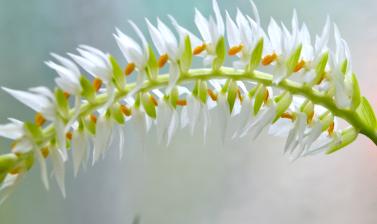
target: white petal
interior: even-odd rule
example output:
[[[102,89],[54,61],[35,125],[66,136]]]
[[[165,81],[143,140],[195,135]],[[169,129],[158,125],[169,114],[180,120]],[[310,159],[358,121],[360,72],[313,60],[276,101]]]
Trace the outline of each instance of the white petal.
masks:
[[[213,9],[215,14],[218,32],[219,35],[224,35],[224,22],[221,14],[220,11],[218,4],[216,0],[214,0],[212,1]]]
[[[93,162],[93,165],[108,148],[109,146],[110,138],[112,131],[112,126],[110,121],[109,121],[105,119],[107,118],[101,117],[97,120],[96,127],[96,134],[94,138]]]
[[[150,35],[154,44],[157,49],[159,54],[162,55],[167,53],[167,50],[165,44],[164,39],[160,32],[156,27],[152,25],[148,19],[146,19],[146,21]]]
[[[237,26],[230,16],[229,15],[227,11],[226,13],[226,23],[227,33],[229,45],[231,47],[235,46],[240,44],[239,31]]]
[[[52,56],[56,59],[65,67],[71,71],[72,71],[72,75],[73,73],[78,79],[80,76],[80,71],[78,67],[72,61],[67,58],[61,56],[54,53],[51,53],[51,57]]]
[[[4,202],[10,195],[13,191],[15,187],[18,183],[22,177],[24,175],[20,174],[13,175],[11,174],[7,174],[7,175],[0,186],[0,207]]]
[[[42,182],[47,190],[49,189],[49,184],[47,171],[47,167],[45,158],[44,158],[40,149],[34,147],[35,156],[36,156],[40,166],[40,170]]]
[[[72,142],[73,149],[72,150],[72,155],[74,170],[74,175],[77,176],[79,169],[82,163],[82,162],[87,154],[88,146],[88,141],[87,137],[85,133],[80,131],[76,131],[73,135]]]
[[[209,25],[207,19],[201,14],[199,10],[195,9],[195,23],[203,39],[206,43],[210,43],[211,41],[211,35],[209,29]]]
[[[53,165],[53,172],[56,180],[64,198],[66,197],[65,184],[65,168],[63,155],[62,155],[60,150],[55,149],[51,149],[50,152]]]
[[[19,124],[12,122],[11,123],[0,125],[0,136],[14,140],[21,138],[24,134],[24,131],[23,124]]]

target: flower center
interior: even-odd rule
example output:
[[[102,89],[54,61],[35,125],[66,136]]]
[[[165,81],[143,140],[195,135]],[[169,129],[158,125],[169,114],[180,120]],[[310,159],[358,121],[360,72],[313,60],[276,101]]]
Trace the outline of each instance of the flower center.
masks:
[[[169,58],[167,54],[164,54],[160,56],[159,60],[158,64],[159,62],[159,67],[162,68],[167,62]]]
[[[301,60],[296,66],[293,71],[296,72],[300,71],[305,65],[305,61],[303,60]]]
[[[36,112],[35,118],[35,122],[37,126],[42,126],[45,122],[46,120],[43,115],[39,112],[37,114]]]
[[[125,72],[125,75],[128,76],[133,72],[135,68],[135,64],[134,63],[131,63],[127,64],[127,65],[124,72]]]
[[[213,90],[209,89],[207,90],[208,94],[213,101],[217,101],[218,96]]]
[[[234,46],[229,49],[228,54],[231,56],[233,56],[240,52],[243,48],[243,46],[241,43],[240,45]]]
[[[266,66],[269,65],[277,59],[277,55],[276,53],[272,53],[274,54],[266,55],[262,60],[262,65]]]
[[[125,105],[120,105],[120,109],[122,113],[126,116],[131,116],[132,114],[132,110],[128,107]]]
[[[196,47],[193,51],[193,55],[197,55],[201,53],[205,50],[206,50],[207,46],[204,42],[202,45]]]
[[[98,91],[102,85],[102,80],[98,78],[95,78],[93,82],[93,86],[96,92],[97,91]]]

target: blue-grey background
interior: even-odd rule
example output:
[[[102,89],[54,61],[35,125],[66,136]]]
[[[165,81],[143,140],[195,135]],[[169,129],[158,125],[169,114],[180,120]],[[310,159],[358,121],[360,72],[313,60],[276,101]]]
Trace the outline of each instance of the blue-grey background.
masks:
[[[355,144],[332,156],[311,158],[292,164],[280,154],[281,141],[261,140],[253,143],[252,161],[255,169],[250,187],[239,194],[255,196],[237,207],[225,211],[217,216],[232,223],[377,223],[377,154],[376,147],[362,136]],[[168,22],[166,15],[171,13],[178,21],[196,32],[193,21],[195,6],[205,14],[212,13],[210,0],[198,0],[188,1],[166,0],[67,0],[63,1],[29,0],[0,0],[0,85],[20,89],[41,85],[52,87],[55,74],[44,65],[43,61],[50,59],[49,52],[61,53],[74,52],[78,44],[88,44],[113,54],[125,64],[112,36],[116,26],[128,33],[132,33],[126,21],[131,18],[146,32],[144,17],[153,19],[158,16]],[[12,196],[0,209],[0,223],[63,223],[119,223],[120,207],[108,200],[122,194],[122,189],[116,185],[123,162],[114,162],[116,156],[110,156],[74,180],[71,169],[67,170],[67,198],[63,199],[55,184],[48,192],[42,187],[37,166],[25,179]],[[304,19],[312,32],[319,32],[328,14],[338,24],[344,37],[349,43],[353,58],[354,69],[358,76],[362,92],[371,100],[373,108],[377,109],[377,96],[375,88],[377,81],[377,2],[373,0],[339,0],[331,1],[323,0],[313,1],[291,0],[282,1],[264,0],[255,0],[260,12],[265,28],[270,17],[289,23],[293,8],[297,8],[300,19]],[[24,120],[33,119],[33,113],[28,109],[4,93],[0,91],[0,122],[6,122],[6,117],[14,117]],[[220,7],[234,14],[237,7],[241,8],[244,13],[251,13],[248,0],[219,1]],[[9,149],[9,142],[0,140],[0,153],[6,153]]]

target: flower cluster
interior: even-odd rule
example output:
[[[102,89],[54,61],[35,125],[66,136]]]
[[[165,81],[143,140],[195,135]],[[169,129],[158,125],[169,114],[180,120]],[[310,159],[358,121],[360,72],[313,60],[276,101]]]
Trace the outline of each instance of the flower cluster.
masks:
[[[199,10],[195,10],[195,21],[200,37],[181,26],[173,17],[169,15],[170,27],[159,19],[155,22],[146,19],[151,44],[133,21],[128,22],[139,38],[140,43],[116,28],[114,37],[127,62],[123,70],[113,56],[90,46],[80,45],[76,54],[69,53],[67,57],[52,54],[54,60],[45,63],[59,75],[55,80],[57,86],[54,91],[44,87],[36,87],[24,92],[3,87],[5,91],[36,112],[34,122],[24,122],[11,118],[8,124],[0,125],[0,136],[13,140],[11,153],[0,156],[0,191],[5,194],[0,200],[2,202],[24,174],[32,167],[35,157],[40,165],[42,180],[46,188],[50,188],[46,160],[50,156],[53,166],[53,173],[64,196],[65,163],[69,158],[68,151],[72,154],[75,175],[91,159],[93,164],[117,141],[122,156],[124,140],[124,124],[132,120],[138,125],[141,136],[145,137],[152,126],[156,126],[158,139],[161,144],[169,145],[176,132],[183,128],[188,128],[192,134],[200,133],[206,136],[208,126],[211,121],[209,111],[214,110],[221,118],[222,136],[225,142],[240,138],[255,138],[266,128],[271,135],[288,137],[283,151],[292,159],[323,152],[331,153],[353,142],[360,132],[377,143],[377,122],[373,111],[367,100],[361,96],[356,77],[352,70],[351,58],[347,45],[334,24],[335,51],[329,47],[331,24],[328,18],[322,31],[313,42],[307,26],[299,22],[295,11],[290,28],[271,19],[266,31],[261,27],[259,15],[255,5],[251,2],[252,17],[238,10],[234,19],[228,12],[222,13],[217,3],[213,0],[214,16],[206,18]],[[203,68],[193,68],[192,57],[203,57]],[[341,130],[336,122],[339,117],[351,125]],[[135,83],[127,83],[127,76],[136,75]],[[169,64],[168,74],[160,74],[160,69]],[[226,54],[232,62],[232,67],[225,67]],[[78,66],[92,76],[85,76]]]

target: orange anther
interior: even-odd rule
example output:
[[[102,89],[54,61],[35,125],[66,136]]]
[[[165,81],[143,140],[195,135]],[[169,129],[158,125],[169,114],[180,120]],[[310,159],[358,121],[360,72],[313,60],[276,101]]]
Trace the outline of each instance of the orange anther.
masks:
[[[237,96],[241,103],[242,103],[243,99],[243,97],[239,88],[237,91]]]
[[[312,121],[314,117],[314,111],[313,111],[309,113],[307,118],[307,122],[309,125]]]
[[[203,52],[206,48],[207,47],[206,44],[202,44],[202,45],[196,47],[193,51],[193,55],[197,55]]]
[[[67,92],[65,92],[63,93],[65,98],[68,99],[70,96],[71,95]]]
[[[243,48],[243,45],[241,44],[236,46],[231,47],[228,51],[228,54],[231,56],[233,56],[240,52]]]
[[[131,108],[130,108],[125,105],[120,105],[120,109],[122,113],[126,116],[131,116],[132,115],[132,111]]]
[[[281,118],[285,118],[290,120],[293,121],[295,120],[295,117],[291,114],[287,112],[283,113],[281,116]]]
[[[303,60],[301,60],[296,66],[293,71],[296,72],[300,71],[305,65],[305,61]]]
[[[266,89],[264,95],[264,100],[263,100],[265,104],[268,102],[269,97],[269,93],[268,89]]]
[[[93,82],[93,86],[96,92],[97,91],[98,91],[102,85],[102,80],[98,78],[95,78]]]
[[[328,131],[329,136],[332,136],[334,132],[335,125],[333,121],[332,121],[327,131]]]
[[[45,122],[46,120],[43,115],[39,112],[37,114],[36,112],[35,118],[35,122],[37,126],[42,126]]]
[[[158,63],[159,63],[159,67],[161,68],[165,65],[169,58],[167,54],[164,54],[160,56]]]
[[[91,114],[90,117],[90,121],[94,123],[98,122],[97,121],[97,116],[93,114]]]
[[[41,149],[41,152],[44,158],[47,158],[49,154],[49,150],[48,147],[45,147]]]
[[[218,97],[218,96],[213,90],[209,89],[207,90],[208,94],[213,101],[217,101]]]
[[[21,173],[22,169],[22,167],[20,166],[17,167],[9,171],[10,174],[15,175]]]
[[[72,132],[68,132],[66,133],[66,137],[68,140],[72,140],[73,135]]]
[[[270,64],[276,60],[277,59],[277,55],[278,54],[274,53],[273,54],[265,56],[262,60],[262,65],[266,66]]]
[[[128,76],[135,70],[135,64],[134,63],[131,63],[127,64],[127,65],[124,72],[125,72],[125,75]]]
[[[185,99],[180,99],[176,101],[176,104],[180,106],[186,106],[187,104],[187,100]]]
[[[158,106],[158,102],[156,98],[154,96],[150,95],[150,99],[155,106]]]

